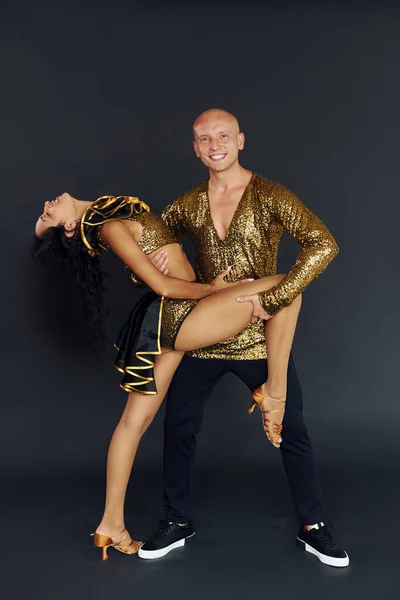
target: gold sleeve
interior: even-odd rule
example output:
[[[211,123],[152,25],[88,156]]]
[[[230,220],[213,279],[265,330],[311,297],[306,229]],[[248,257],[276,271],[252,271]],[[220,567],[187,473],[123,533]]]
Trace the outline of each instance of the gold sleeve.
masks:
[[[162,213],[161,216],[164,221],[177,237],[181,237],[187,233],[185,224],[186,222],[186,215],[184,209],[182,205],[181,197],[178,197],[175,201],[167,206]]]
[[[316,278],[321,275],[331,261],[338,254],[339,249],[335,240],[327,228],[318,217],[300,201],[296,195],[284,186],[276,184],[268,197],[266,210],[269,214],[269,219],[281,225],[302,247],[301,251],[294,265],[284,279],[277,285],[265,292],[259,294],[260,302],[266,312],[272,315],[288,305]]]

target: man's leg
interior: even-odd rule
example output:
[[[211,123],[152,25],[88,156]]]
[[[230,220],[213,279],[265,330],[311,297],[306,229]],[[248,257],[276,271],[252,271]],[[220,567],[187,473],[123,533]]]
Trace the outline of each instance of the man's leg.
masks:
[[[285,413],[283,424],[281,451],[294,505],[295,513],[300,524],[307,525],[321,521],[323,517],[323,509],[319,482],[311,444],[304,421],[302,411],[302,394],[292,355],[290,356],[288,370],[288,383]],[[252,391],[267,379],[267,362],[263,359],[253,361],[235,361],[235,364],[231,363],[231,369]]]
[[[168,394],[166,414],[164,424],[164,504],[166,519],[184,523],[190,519],[190,496],[196,445],[196,437],[201,425],[204,407],[212,392],[219,378],[223,375],[226,361],[201,359],[185,357],[177,371],[173,380]]]
[[[344,567],[350,563],[347,554],[338,546],[334,542],[331,535],[322,522],[324,511],[321,490],[312,448],[302,414],[302,394],[292,354],[289,359],[288,372],[288,382],[285,415],[283,420],[282,441],[280,448],[284,465],[290,488],[296,515],[300,525],[300,531],[297,539],[306,550],[314,554],[323,562],[332,566]],[[256,361],[236,361],[235,368],[231,362],[231,370],[240,377],[245,384],[252,390],[266,380],[267,371],[267,363],[261,359]]]
[[[288,373],[288,391],[283,424],[281,451],[284,465],[290,488],[297,518],[301,525],[310,525],[322,521],[324,517],[324,512],[321,489],[312,447],[303,416],[302,390],[298,378],[292,355],[289,360]]]
[[[164,424],[164,503],[166,519],[154,537],[139,550],[139,557],[149,559],[162,557],[171,550],[185,544],[185,539],[195,533],[190,518],[190,498],[196,443],[196,435],[200,429],[204,406],[218,380],[227,370],[230,361],[184,357],[175,374],[168,393],[166,414]]]

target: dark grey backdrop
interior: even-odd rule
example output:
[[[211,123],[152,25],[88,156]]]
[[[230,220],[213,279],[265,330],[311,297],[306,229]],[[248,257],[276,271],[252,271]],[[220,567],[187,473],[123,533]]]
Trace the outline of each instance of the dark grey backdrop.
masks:
[[[325,221],[337,239],[341,252],[325,274],[306,291],[295,346],[295,357],[305,396],[305,412],[327,489],[330,512],[359,520],[359,503],[351,495],[349,484],[369,468],[368,480],[378,483],[380,474],[398,462],[398,294],[398,179],[400,11],[392,4],[324,3],[273,4],[262,9],[250,2],[244,6],[204,3],[200,5],[140,3],[40,3],[3,5],[1,22],[2,90],[0,95],[2,188],[2,360],[3,378],[0,460],[6,472],[38,486],[36,475],[49,477],[80,473],[88,478],[103,467],[108,441],[126,399],[112,365],[112,352],[96,363],[64,351],[40,326],[31,309],[33,292],[27,245],[42,202],[66,190],[84,200],[108,193],[138,195],[157,212],[184,190],[198,183],[207,175],[191,150],[191,122],[202,111],[215,105],[237,114],[247,138],[241,164],[290,187]],[[221,492],[221,472],[232,483],[237,464],[253,474],[253,502],[258,493],[254,482],[264,477],[259,460],[277,470],[276,479],[283,489],[285,519],[291,510],[277,453],[266,447],[259,420],[248,418],[244,410],[250,397],[242,384],[228,377],[219,385],[209,405],[199,444],[199,473],[207,473],[208,498],[199,489],[197,498],[210,507]],[[154,480],[153,518],[160,516],[161,488],[162,413],[144,440],[137,462],[138,481]],[[116,259],[104,259],[110,273],[111,327],[114,334],[136,296]],[[287,270],[299,249],[285,238],[280,259],[280,270]],[[92,528],[99,516],[101,498],[89,520]],[[146,501],[134,499],[145,512]]]

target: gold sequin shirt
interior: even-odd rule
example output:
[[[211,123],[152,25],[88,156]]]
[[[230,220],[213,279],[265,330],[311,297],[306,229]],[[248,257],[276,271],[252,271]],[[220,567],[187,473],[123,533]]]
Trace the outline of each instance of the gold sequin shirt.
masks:
[[[213,223],[210,212],[207,181],[181,195],[163,211],[162,217],[178,238],[187,234],[194,243],[196,254],[196,275],[198,281],[208,283],[229,266],[234,264],[231,277],[233,281],[251,277],[256,279],[276,274],[279,243],[284,230],[301,245],[302,249],[294,265],[287,275],[277,286],[259,295],[262,306],[270,314],[274,314],[281,308],[289,305],[306,287],[310,282],[321,274],[338,252],[338,246],[325,225],[286,187],[253,173],[234,214],[225,239],[220,240]],[[199,358],[214,358],[234,360],[245,360],[266,358],[264,322],[260,320],[253,325],[249,325],[237,335],[217,345],[187,353],[191,356]]]

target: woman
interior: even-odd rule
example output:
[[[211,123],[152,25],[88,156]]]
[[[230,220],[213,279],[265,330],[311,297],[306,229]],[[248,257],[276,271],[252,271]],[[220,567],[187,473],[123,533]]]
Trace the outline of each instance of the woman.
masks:
[[[249,324],[252,313],[252,303],[237,303],[236,296],[259,293],[274,288],[284,277],[279,275],[256,280],[247,280],[233,284],[224,281],[229,268],[210,284],[196,283],[194,272],[179,243],[160,217],[153,214],[147,205],[132,197],[102,197],[94,202],[80,201],[66,193],[44,204],[44,211],[36,223],[34,255],[38,260],[63,270],[80,286],[86,312],[100,338],[104,312],[103,283],[97,257],[105,250],[113,251],[152,291],[145,295],[133,309],[122,329],[117,344],[118,353],[115,365],[124,375],[121,386],[129,393],[127,404],[111,442],[108,457],[106,503],[103,518],[95,533],[95,545],[102,548],[102,559],[106,560],[108,546],[132,555],[139,550],[140,543],[132,540],[124,527],[124,504],[126,489],[139,441],[153,419],[166,393],[184,352],[216,344],[236,334]],[[287,367],[301,302],[299,295],[292,303],[267,320],[266,341],[269,368],[267,381],[254,391],[250,413],[257,404],[262,411],[265,434],[275,447],[280,447],[286,392]],[[152,256],[165,247],[169,251],[169,276],[161,274],[151,261]]]

